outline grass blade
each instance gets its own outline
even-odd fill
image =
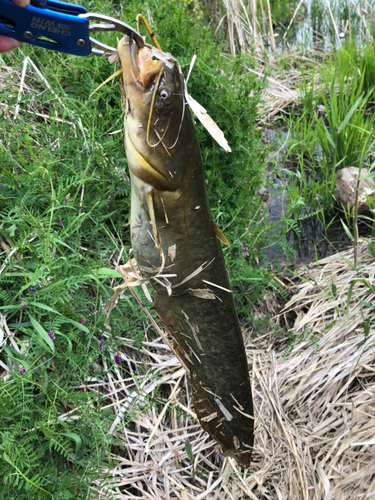
[[[29,317],[31,322],[39,336],[50,348],[53,353],[55,352],[55,347],[53,342],[46,331],[42,326],[32,315],[28,314]]]
[[[347,235],[351,241],[354,241],[354,238],[348,227],[344,222],[342,219],[341,222],[345,231]]]
[[[337,133],[340,134],[344,129],[347,125],[352,116],[356,110],[363,99],[362,96],[360,96],[350,109],[344,119],[340,125],[337,130]]]

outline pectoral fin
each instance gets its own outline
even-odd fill
[[[231,246],[229,242],[223,233],[218,226],[214,221],[212,221],[214,228],[216,238],[222,243],[230,247]]]

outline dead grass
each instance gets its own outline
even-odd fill
[[[364,306],[364,302],[373,303],[375,297],[364,283],[356,283],[347,315],[347,297],[350,284],[360,276],[352,269],[353,249],[340,255],[333,255],[303,271],[296,292],[281,314],[294,310],[297,316],[293,329],[297,341],[287,360],[284,356],[285,342],[275,342],[270,334],[247,342],[247,351],[252,380],[256,421],[255,446],[251,470],[241,471],[232,459],[221,457],[216,445],[197,423],[191,403],[186,374],[176,358],[161,339],[145,343],[139,352],[124,338],[123,367],[130,373],[127,379],[119,372],[115,378],[108,376],[107,392],[114,410],[120,417],[145,403],[159,384],[164,400],[157,410],[155,405],[136,418],[130,429],[118,419],[120,426],[114,431],[125,452],[113,457],[117,467],[110,472],[119,499],[217,499],[334,500],[375,498],[375,362],[375,330],[373,326],[365,339],[363,324],[373,313],[373,308]],[[368,252],[366,243],[362,242],[359,249],[359,275],[375,286],[375,262]],[[194,462],[189,459],[185,446],[187,439],[192,447]]]
[[[368,252],[366,243],[361,243],[359,250],[359,272],[353,271],[353,250],[329,257],[301,272],[301,280],[297,290],[282,314],[292,310],[298,315],[292,330],[297,339],[294,348],[287,359],[283,355],[286,345],[274,340],[271,334],[255,339],[246,339],[246,346],[254,396],[255,424],[255,446],[251,470],[241,471],[232,459],[221,457],[217,446],[198,424],[191,402],[187,377],[178,360],[161,338],[144,342],[141,350],[136,349],[131,341],[123,338],[122,367],[115,375],[108,373],[105,383],[88,381],[87,389],[104,393],[118,418],[108,432],[115,435],[119,444],[119,452],[113,455],[115,467],[108,472],[119,499],[202,499],[316,500],[375,499],[375,362],[375,330],[372,324],[368,336],[364,338],[364,323],[375,311],[364,304],[374,304],[373,293],[362,283],[356,284],[347,312],[347,298],[350,285],[357,277],[363,277],[375,287],[375,262]],[[9,343],[16,345],[6,325],[6,318],[0,315],[0,344]],[[0,363],[0,377],[9,378],[7,365]],[[99,498],[109,498],[105,490],[96,485]],[[194,459],[189,458],[185,445],[186,441],[190,442]],[[152,399],[158,386],[160,395],[157,405]],[[130,415],[135,423],[125,425]],[[144,405],[142,413],[137,410]]]
[[[188,381],[183,367],[161,338],[146,340],[139,351],[126,337],[123,341],[121,370],[114,375],[107,372],[106,382],[88,381],[87,390],[103,392],[117,417],[108,432],[116,437],[119,447],[113,458],[115,467],[108,472],[119,499],[193,499],[324,500],[375,499],[375,361],[375,329],[372,322],[366,338],[364,334],[364,324],[374,313],[374,293],[363,281],[355,284],[348,308],[347,301],[350,286],[358,277],[375,287],[375,261],[362,241],[358,252],[359,260],[358,272],[353,269],[354,249],[329,257],[302,270],[296,292],[279,316],[295,313],[296,319],[292,330],[296,338],[293,350],[284,358],[286,342],[275,341],[271,332],[255,339],[245,339],[251,377],[255,415],[255,445],[251,470],[241,471],[231,458],[222,458],[217,446],[198,424],[191,402]],[[0,315],[0,343],[14,343],[4,317]],[[105,487],[99,492],[99,485],[92,485],[99,498],[108,498]],[[9,378],[7,365],[0,363],[1,377]],[[185,444],[189,441],[194,458],[190,459]]]
[[[301,10],[303,4],[307,9],[307,3],[303,0],[299,2],[282,37],[275,38],[273,31],[273,21],[271,3],[267,0],[267,8],[263,8],[262,2],[259,3],[260,11],[255,0],[249,0],[247,5],[241,0],[221,0],[221,12],[224,12],[217,24],[216,31],[223,30],[229,42],[231,54],[235,55],[242,52],[249,52],[253,54],[257,65],[256,71],[252,68],[246,69],[262,78],[265,72],[273,77],[266,77],[267,85],[263,91],[262,102],[259,106],[260,123],[271,123],[301,104],[303,97],[303,91],[298,87],[303,78],[311,80],[311,74],[302,75],[301,71],[295,68],[295,62],[300,66],[307,64],[314,68],[315,76],[314,95],[318,95],[321,85],[317,83],[316,67],[327,52],[327,47],[334,49],[332,42],[327,36],[314,30],[312,32],[314,42],[313,47],[299,50],[292,50],[287,42],[284,49],[282,43]],[[361,20],[364,35],[368,43],[373,43],[373,38],[367,26],[366,19],[375,18],[374,9],[366,2],[366,10],[357,8],[352,0],[348,1],[348,5],[355,9]],[[328,0],[326,0],[324,15],[330,16],[339,48],[343,44],[338,31],[342,30],[350,38],[352,30],[350,17],[344,28],[337,26]],[[285,69],[280,70],[279,59],[288,60],[290,64]],[[311,81],[306,81],[305,91],[311,85]]]
[[[279,119],[281,115],[289,112],[291,108],[301,103],[301,95],[299,91],[299,84],[303,78],[302,72],[296,69],[291,69],[282,72],[278,70],[274,60],[257,71],[251,68],[245,67],[249,72],[257,75],[257,76],[266,80],[267,84],[262,93],[262,100],[258,107],[260,118],[259,123],[270,123],[276,119]],[[271,73],[274,77],[268,77],[264,76],[264,70],[271,68]]]

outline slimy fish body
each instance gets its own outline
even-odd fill
[[[203,167],[195,125],[186,103],[184,80],[178,63],[168,54],[168,63],[153,60],[150,47],[140,48],[126,35],[119,44],[127,106],[125,121],[125,145],[132,185],[131,206],[131,243],[138,266],[144,276],[149,278],[157,292],[153,307],[173,339],[174,351],[189,374],[195,411],[203,428],[221,445],[225,454],[234,457],[243,468],[249,466],[253,441],[254,422],[249,374],[243,340],[220,244],[217,240],[207,197]],[[168,287],[158,274],[175,275],[168,278]]]

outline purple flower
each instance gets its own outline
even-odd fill
[[[102,352],[105,348],[105,340],[102,339],[100,342],[100,347],[99,351]]]
[[[21,305],[22,305],[24,311],[26,312],[27,311],[26,304],[24,301],[21,301]]]
[[[80,321],[79,319],[79,323],[82,325],[85,323],[85,319],[81,319]],[[79,331],[79,332],[80,337],[83,333],[83,331]]]
[[[55,339],[55,333],[51,330],[49,330],[48,333],[49,337],[53,340]]]
[[[33,294],[35,290],[35,287],[34,286],[30,286],[29,289],[30,294]]]
[[[5,188],[3,184],[2,186],[0,183],[0,188]]]
[[[59,224],[60,225],[58,226],[63,227],[63,221],[60,217]]]
[[[243,253],[244,257],[248,256],[249,252],[248,254],[248,246],[247,248],[244,244],[240,243],[239,246],[243,251]]]
[[[25,368],[21,365],[19,365],[19,370],[20,374],[24,375],[26,372]]]
[[[120,362],[122,358],[120,353],[117,353],[116,357],[115,355],[115,361],[117,365],[121,363]]]
[[[69,199],[67,195],[65,198],[65,203],[68,203],[68,199]]]

